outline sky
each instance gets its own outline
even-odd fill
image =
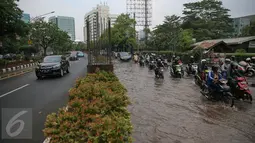
[[[84,15],[91,10],[98,4],[106,2],[109,5],[111,14],[117,14],[126,13],[126,0],[20,0],[18,4],[21,9],[26,13],[29,13],[31,17],[34,17],[53,11],[56,13],[46,16],[46,19],[51,16],[69,16],[75,18],[75,31],[77,40],[83,40],[83,35]],[[153,4],[152,27],[153,27],[163,22],[165,16],[175,14],[180,16],[182,15],[183,5],[185,3],[199,1],[197,0],[153,0]],[[255,0],[223,0],[223,6],[231,10],[229,14],[233,17],[237,17],[242,16],[255,14]]]

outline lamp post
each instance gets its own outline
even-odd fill
[[[55,13],[55,11],[51,11],[53,12],[49,12],[35,17],[31,19],[31,21],[35,21],[38,20],[46,18],[44,16]]]

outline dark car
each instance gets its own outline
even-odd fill
[[[69,73],[69,66],[70,68],[69,62],[66,58],[65,56],[59,55],[53,55],[51,56],[47,56],[43,59],[42,63],[39,64],[35,71],[36,75],[38,79],[41,79],[46,76],[58,76],[62,77],[64,74],[64,72]]]

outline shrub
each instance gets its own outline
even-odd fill
[[[121,84],[116,76],[112,73],[103,72],[99,72],[94,74],[89,74],[84,78],[76,80],[76,86],[69,91],[68,111],[66,113],[63,108],[59,110],[58,114],[53,113],[48,116],[45,125],[44,133],[46,137],[51,137],[51,143],[62,143],[75,142],[80,143],[89,142],[103,143],[108,142],[117,143],[128,142],[132,142],[131,135],[132,127],[130,119],[130,114],[126,108],[130,103],[129,99],[126,94],[127,90]]]

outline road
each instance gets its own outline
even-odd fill
[[[14,109],[19,108],[28,108],[32,109],[32,119],[26,118],[24,113],[25,125],[31,124],[32,131],[30,130],[24,130],[24,133],[19,135],[24,135],[24,137],[29,137],[28,134],[32,133],[32,139],[0,140],[1,143],[42,143],[45,138],[42,131],[44,127],[44,124],[46,117],[49,113],[56,112],[59,108],[63,107],[67,104],[68,98],[68,91],[74,84],[76,79],[85,75],[87,71],[86,67],[87,63],[87,58],[82,58],[78,61],[71,62],[70,73],[61,78],[47,78],[43,80],[37,80],[34,72],[28,73],[21,76],[16,77],[0,81],[0,103],[1,109],[5,108],[10,108]],[[19,128],[18,124],[11,129],[11,132],[13,132]],[[1,136],[4,130],[5,131],[6,123],[5,126],[1,126]],[[2,116],[4,110],[2,110],[1,118],[2,122],[6,116]],[[9,112],[8,109],[5,111]]]
[[[185,76],[183,79],[177,79],[170,77],[169,69],[164,71],[165,79],[155,79],[154,73],[153,71],[149,71],[147,67],[140,67],[139,65],[132,62],[120,62],[116,60],[114,62],[114,71],[122,83],[127,88],[132,104],[128,107],[131,114],[131,119],[134,129],[133,134],[134,143],[255,143],[255,115],[254,100],[253,104],[237,101],[235,103],[235,107],[232,108],[219,102],[210,102],[201,95],[199,87],[195,84],[193,78]],[[255,93],[255,88],[250,87],[253,94]]]

